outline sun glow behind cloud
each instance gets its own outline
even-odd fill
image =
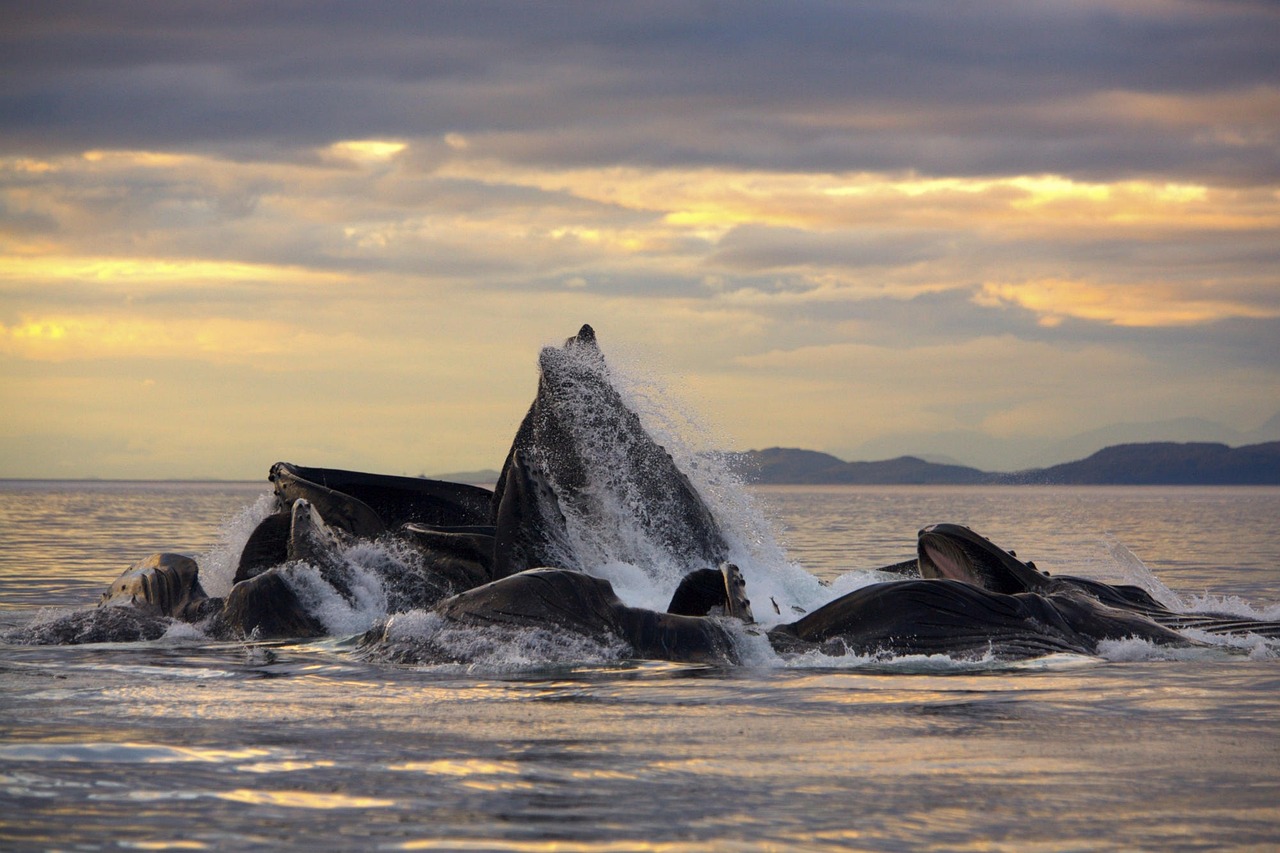
[[[921,227],[950,224],[977,229],[985,225],[1047,231],[1065,223],[1201,228],[1250,226],[1280,228],[1280,208],[1273,194],[1254,195],[1244,191],[1162,181],[1083,182],[1052,174],[982,178],[936,177],[869,173],[829,174],[619,168],[559,170],[534,170],[493,161],[453,161],[439,169],[438,175],[570,194],[574,197],[661,216],[663,223],[704,233],[721,233],[736,225],[750,224],[825,229],[855,226],[877,227],[900,222]]]
[[[170,361],[174,359],[254,363],[263,356],[278,357],[288,354],[300,331],[285,324],[221,318],[190,320],[62,316],[55,315],[36,319],[25,319],[10,328],[0,323],[0,352],[31,360],[61,361],[95,359],[134,358]]]
[[[398,141],[370,140],[347,140],[334,143],[323,150],[326,156],[334,159],[347,160],[362,164],[382,163],[388,161],[405,150],[408,144]]]
[[[279,282],[305,280],[314,283],[343,281],[346,277],[321,270],[308,270],[300,266],[279,266],[209,259],[175,259],[148,257],[82,257],[62,255],[27,255],[8,255],[0,269],[0,287],[9,282],[26,282],[49,283],[65,281],[112,288],[142,285],[162,287],[176,284],[191,288],[221,286],[238,282]]]

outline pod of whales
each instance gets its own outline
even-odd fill
[[[269,473],[276,505],[245,542],[226,598],[206,595],[194,560],[178,554],[155,554],[128,568],[105,592],[98,606],[18,630],[6,638],[11,642],[72,643],[158,639],[176,622],[193,623],[212,638],[257,640],[318,637],[330,633],[306,585],[320,583],[343,601],[355,603],[363,583],[345,553],[362,540],[394,545],[403,560],[375,568],[388,617],[359,636],[357,646],[369,658],[408,663],[457,662],[466,653],[398,630],[397,619],[423,611],[439,626],[497,634],[532,629],[619,646],[631,658],[735,664],[749,635],[762,636],[778,654],[941,655],[1015,660],[1060,652],[1093,654],[1101,641],[1135,638],[1162,645],[1195,645],[1185,630],[1280,637],[1280,623],[1244,619],[1227,613],[1175,613],[1139,588],[1048,574],[959,524],[934,524],[918,532],[916,558],[879,570],[905,577],[860,587],[786,623],[756,624],[743,575],[730,561],[728,539],[692,481],[647,430],[616,388],[591,326],[585,326],[562,346],[541,350],[537,393],[512,442],[494,490],[440,481],[275,463]],[[591,568],[609,562],[674,567],[679,577],[665,611],[629,606]]]

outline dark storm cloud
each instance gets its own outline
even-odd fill
[[[764,169],[908,169],[953,174],[1050,171],[1094,176],[1155,173],[1216,176],[1239,181],[1280,175],[1274,128],[1246,107],[1219,117],[1130,113],[1123,107],[1090,111],[1088,98],[1119,92],[1190,98],[1245,94],[1276,85],[1280,10],[1266,3],[1183,2],[1052,4],[895,2],[879,3],[696,4],[396,3],[162,3],[6,4],[0,52],[0,136],[6,147],[32,153],[93,147],[217,148],[321,145],[338,138],[435,136],[452,131],[496,137],[495,149],[513,159],[553,163],[729,164]],[[1066,118],[1054,104],[1077,104]]]

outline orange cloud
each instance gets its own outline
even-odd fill
[[[663,225],[715,238],[737,225],[751,224],[824,230],[852,227],[998,228],[1010,234],[1057,234],[1064,225],[1094,229],[1101,227],[1221,228],[1280,227],[1280,200],[1273,193],[1158,180],[1087,182],[1053,174],[966,178],[875,173],[789,173],[702,169],[648,169],[617,167],[590,169],[538,169],[482,159],[455,158],[439,167],[440,176],[540,189],[656,215]]]
[[[1200,288],[1153,283],[1100,284],[1087,281],[1047,279],[1013,283],[985,283],[975,299],[979,304],[991,306],[1016,305],[1039,314],[1042,326],[1057,326],[1066,317],[1105,322],[1119,326],[1141,327],[1190,325],[1236,317],[1268,318],[1280,316],[1280,312],[1233,300],[1211,298]]]

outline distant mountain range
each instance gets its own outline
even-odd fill
[[[1201,442],[1157,442],[1122,444],[1105,448],[1079,461],[1015,472],[988,472],[968,466],[931,462],[911,455],[873,462],[847,462],[829,454],[809,450],[777,447],[729,454],[730,467],[752,484],[860,485],[1094,484],[1109,485],[1280,485],[1280,440],[1232,448],[1225,444]],[[485,470],[434,475],[435,479],[473,483],[495,483],[500,472]]]
[[[1190,443],[1158,442],[1114,445],[1074,462],[1016,472],[987,472],[962,465],[940,464],[909,456],[874,462],[846,462],[828,454],[803,449],[773,448],[731,454],[731,466],[752,484],[860,484],[865,485],[1008,484],[1201,485],[1280,485],[1280,440],[1234,448],[1218,443],[1194,442]]]
[[[1150,442],[1155,437],[1168,442],[1217,443],[1237,447],[1280,440],[1280,411],[1253,429],[1239,430],[1202,418],[1181,418],[1155,421],[1116,423],[1053,441],[1028,437],[997,437],[975,430],[958,430],[928,433],[913,433],[902,430],[857,444],[832,448],[843,459],[893,459],[907,454],[933,462],[970,465],[982,470],[1006,472],[1048,467],[1070,460],[1082,460],[1099,449],[1118,445]]]

